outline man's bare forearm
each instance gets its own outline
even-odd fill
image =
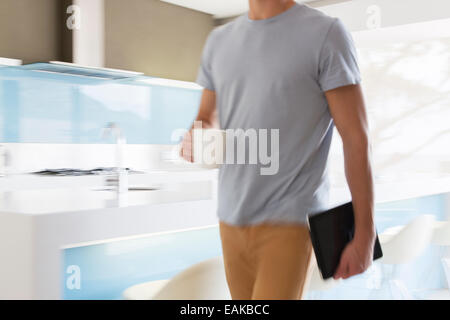
[[[374,199],[373,180],[371,166],[369,131],[365,104],[362,90],[360,85],[349,85],[325,92],[328,102],[330,111],[337,129],[341,135],[343,146],[346,178],[351,192],[355,215],[355,237],[346,247],[341,256],[339,265],[334,275],[334,279],[345,278],[361,273],[370,266],[373,256],[373,245],[375,238],[374,213]]]
[[[180,154],[186,161],[193,162],[192,143],[192,129],[197,128],[210,128],[215,126],[216,110],[215,100],[216,100],[215,92],[207,89],[204,89],[202,93],[199,109],[195,122],[191,126],[184,136],[181,145]],[[198,121],[200,122],[200,127],[195,123]]]
[[[210,128],[216,126],[217,117],[216,114],[216,104],[215,106],[216,101],[215,92],[207,89],[204,89],[202,96],[198,113],[195,121],[201,122],[202,128]],[[192,123],[192,128],[194,125]]]
[[[347,139],[344,143],[345,173],[352,197],[355,214],[355,238],[358,239],[372,241],[375,234],[374,217],[374,201],[373,180],[370,157],[370,144],[367,137],[362,136]]]
[[[371,164],[369,132],[366,110],[362,90],[359,85],[343,87],[329,91],[326,94],[329,104],[330,111],[336,126],[342,138],[344,153],[345,167],[345,171],[353,202],[355,214],[355,237],[362,240],[372,238],[374,231],[374,199],[373,182]]]

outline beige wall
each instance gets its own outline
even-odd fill
[[[63,26],[61,22],[59,11],[60,5],[58,0],[0,0],[0,57],[4,57],[20,59],[26,63],[59,59],[61,58],[62,51],[60,38]]]
[[[195,79],[200,61],[202,49],[207,36],[214,26],[214,22],[211,15],[154,0],[134,0],[130,1],[118,0],[105,0],[105,67],[141,71],[148,75],[191,81]]]
[[[105,66],[109,67],[140,71],[150,75],[183,80],[194,80],[199,66],[202,49],[207,36],[215,25],[211,15],[154,0],[105,0]],[[64,28],[67,16],[65,10],[71,0],[0,0],[0,57],[21,59],[25,63],[55,60],[72,61],[72,33]]]

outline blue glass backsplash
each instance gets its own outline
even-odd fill
[[[101,138],[101,129],[109,122],[116,122],[124,132],[129,144],[175,144],[171,139],[171,134],[176,129],[189,127],[194,119],[198,109],[201,93],[200,89],[148,84],[140,81],[151,78],[138,75],[126,78],[106,79],[35,71],[29,66],[5,67],[0,68],[0,142],[11,143],[108,143]],[[44,66],[50,64],[36,64],[31,66]]]

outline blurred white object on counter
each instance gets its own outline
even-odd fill
[[[225,138],[225,131],[217,129],[194,129],[193,132],[192,143],[194,165],[195,164],[199,165],[204,168],[218,168],[224,162]]]
[[[171,162],[186,166],[207,169],[215,169],[220,167],[220,165],[224,163],[225,155],[225,131],[218,129],[192,129],[192,145],[193,163],[184,160],[181,156],[181,144],[177,145],[170,153],[164,152],[162,155],[163,160],[167,162]]]

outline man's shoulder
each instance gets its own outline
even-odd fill
[[[328,15],[321,11],[315,8],[313,8],[305,4],[298,4],[301,6],[301,10],[299,10],[299,22],[303,22],[308,24],[310,26],[316,25],[324,27],[326,29],[332,25],[337,19]]]
[[[220,38],[225,36],[231,33],[236,29],[243,18],[243,14],[221,25],[215,27],[210,33],[210,38]]]

